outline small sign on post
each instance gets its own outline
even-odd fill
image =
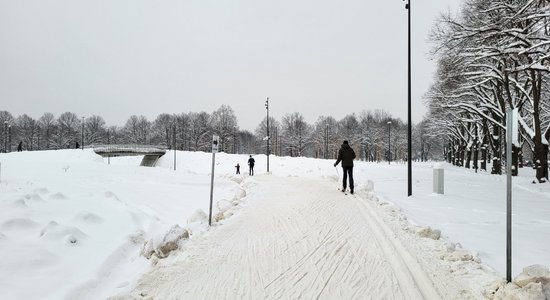
[[[215,135],[213,135],[212,144],[212,159],[211,180],[210,199],[209,220],[209,226],[211,226],[212,215],[213,197],[213,187],[214,181],[215,161],[215,155],[218,151],[219,147],[219,136]]]
[[[217,153],[219,148],[219,136],[215,135],[213,135],[212,146],[212,153]]]

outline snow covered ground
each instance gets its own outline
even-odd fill
[[[247,176],[247,155],[216,154],[214,201],[214,227],[207,227],[210,187],[211,153],[177,152],[177,170],[173,171],[173,152],[168,151],[155,168],[138,167],[141,157],[111,158],[111,164],[89,150],[60,150],[0,154],[0,256],[0,299],[85,299],[154,297],[159,298],[198,298],[253,298],[257,296],[272,298],[362,298],[365,294],[375,298],[434,298],[457,299],[502,298],[508,295],[550,298],[550,276],[546,267],[533,267],[520,276],[524,266],[550,264],[550,184],[531,184],[532,169],[520,169],[520,176],[514,179],[513,273],[523,290],[512,284],[492,295],[501,284],[505,271],[505,176],[495,176],[445,165],[445,195],[432,194],[432,163],[413,164],[413,197],[406,197],[406,164],[357,162],[355,172],[357,194],[344,196],[337,191],[341,169],[332,167],[333,161],[270,156],[270,174],[266,174],[266,156],[256,155],[256,177]],[[175,236],[185,237],[177,243],[180,249],[163,259],[167,239]],[[236,162],[241,164],[241,175],[234,175]]]

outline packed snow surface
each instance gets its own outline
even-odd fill
[[[505,196],[506,177],[454,167],[444,163],[413,163],[413,197],[406,197],[406,164],[356,162],[354,170],[356,186],[354,195],[339,192],[342,169],[333,167],[333,161],[270,156],[270,173],[266,174],[266,156],[256,155],[255,176],[248,176],[247,155],[216,154],[212,226],[208,222],[212,153],[178,152],[174,171],[174,151],[168,151],[154,168],[138,167],[142,157],[110,158],[110,164],[91,150],[61,150],[0,154],[0,278],[0,299],[102,299],[106,298],[205,299],[261,298],[348,299],[380,298],[407,299],[550,299],[550,220],[550,185],[533,183],[534,170],[520,169],[520,176],[513,179],[513,283],[505,284]],[[445,195],[432,194],[432,168],[445,167]],[[241,165],[241,175],[234,174],[237,162]]]

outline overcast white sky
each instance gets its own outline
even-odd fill
[[[0,0],[0,110],[7,110],[16,116],[25,113],[38,119],[45,111],[58,115],[68,110],[82,116],[101,115],[109,125],[123,125],[130,115],[144,115],[152,121],[159,113],[211,112],[226,103],[234,109],[241,128],[253,130],[265,116],[265,98],[270,97],[270,115],[279,120],[286,113],[301,112],[311,124],[320,116],[331,115],[339,119],[350,113],[366,110],[383,109],[405,121],[407,116],[407,13],[401,0],[368,1],[290,0],[265,1],[253,0],[167,0],[163,1],[117,0]],[[421,98],[431,83],[434,67],[427,57],[427,35],[438,13],[450,10],[456,12],[462,0],[414,0],[412,13],[413,41],[413,122],[420,121],[426,111]]]

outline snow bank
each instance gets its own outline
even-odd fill
[[[177,151],[177,170],[173,171],[173,151],[169,151],[159,161],[156,168],[139,167],[140,157],[110,158],[111,164],[90,150],[70,150],[0,154],[2,178],[0,185],[0,255],[5,258],[0,273],[0,280],[7,288],[0,290],[0,299],[64,298],[106,298],[130,286],[133,279],[152,263],[139,253],[145,249],[161,256],[184,251],[187,243],[199,238],[208,231],[207,218],[212,154]],[[439,259],[421,262],[434,277],[443,270],[470,284],[472,291],[485,291],[484,297],[506,297],[515,293],[547,296],[548,291],[547,276],[534,275],[534,270],[521,273],[529,279],[523,280],[518,273],[514,284],[502,285],[504,246],[504,196],[505,178],[446,165],[446,195],[434,197],[431,188],[433,163],[414,164],[413,197],[406,197],[406,165],[369,163],[357,161],[354,171],[357,195],[378,204],[379,211],[412,251],[429,252]],[[550,226],[546,219],[550,211],[550,185],[531,185],[533,170],[523,168],[514,180],[514,202],[522,205],[514,205],[514,249],[513,270],[520,270],[526,266],[548,262],[550,250]],[[255,177],[248,177],[246,162],[249,156],[218,153],[216,157],[216,172],[214,198],[214,227],[240,212],[240,207],[248,203],[247,191],[256,189]],[[324,180],[338,189],[342,177],[341,168],[334,168],[332,160],[270,156],[270,176],[297,177]],[[266,174],[266,155],[256,155],[255,174]],[[235,174],[236,163],[241,164],[241,174]],[[541,267],[534,268],[536,272],[547,269]]]
[[[540,265],[533,265],[524,268],[522,273],[517,276],[511,283],[499,286],[496,291],[492,299],[496,300],[515,299],[520,299],[541,300],[550,299],[550,272],[548,267]]]

